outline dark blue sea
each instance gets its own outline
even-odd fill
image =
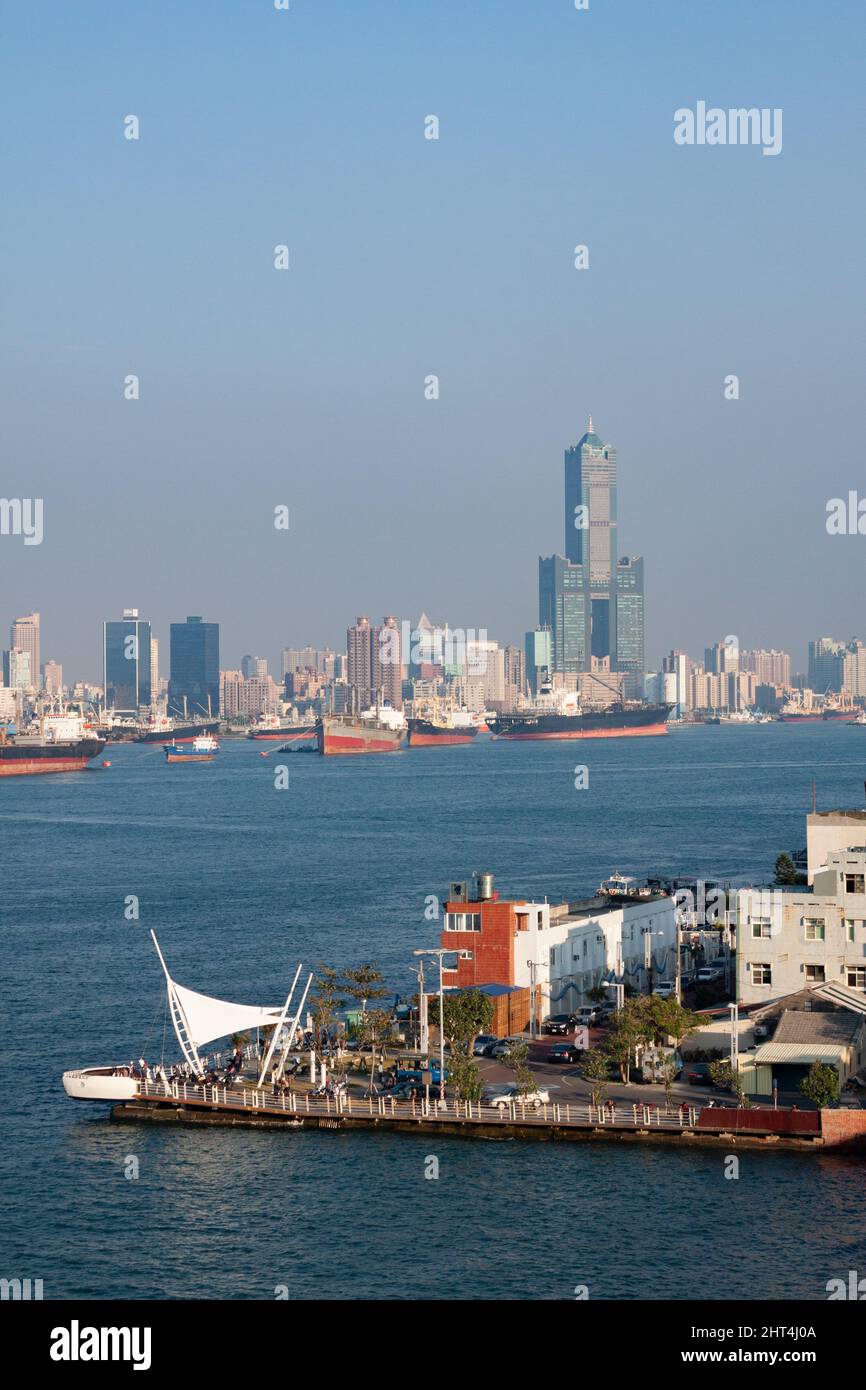
[[[175,979],[204,992],[245,1002],[281,1003],[297,965],[377,963],[398,993],[412,992],[413,948],[436,944],[436,926],[424,917],[425,898],[477,869],[492,872],[502,893],[556,898],[586,896],[614,870],[767,882],[777,853],[803,846],[813,776],[821,808],[864,805],[866,730],[840,725],[675,729],[667,738],[599,741],[582,745],[490,743],[356,759],[262,753],[262,744],[226,741],[216,764],[166,767],[159,747],[123,745],[107,751],[113,765],[74,775],[0,781],[5,1043],[3,1102],[3,1276],[44,1280],[45,1298],[271,1298],[281,1284],[296,1298],[569,1298],[584,1283],[592,1298],[826,1298],[826,1280],[866,1269],[866,1189],[863,1166],[851,1160],[741,1152],[739,1181],[725,1180],[723,1152],[681,1153],[650,1146],[500,1144],[395,1136],[170,1129],[112,1124],[104,1108],[68,1101],[59,1082],[63,1069],[161,1052],[166,1024],[161,973],[147,931],[155,926]],[[576,763],[589,766],[589,788],[574,790]],[[140,920],[124,919],[127,895],[140,898]],[[289,788],[274,788],[275,764],[289,767]],[[425,1179],[425,1158],[436,1152],[439,1180]],[[128,1155],[139,1160],[138,1180],[124,1177]],[[169,1025],[165,1055],[177,1057]]]

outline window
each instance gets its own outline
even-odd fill
[[[551,968],[555,968],[556,962],[556,947],[551,947],[549,951],[549,965]]]
[[[751,981],[753,985],[770,985],[772,982],[772,971],[769,963],[751,963]]]
[[[766,939],[771,937],[771,922],[769,918],[752,918],[752,937],[755,939]]]
[[[805,979],[807,983],[825,983],[825,966],[816,964],[805,964],[804,969]]]
[[[866,990],[866,966],[862,967],[849,967],[847,971],[847,984],[849,988]]]
[[[844,892],[852,894],[864,894],[866,891],[866,875],[854,873],[846,873],[844,876],[845,883]]]
[[[481,913],[446,913],[444,929],[451,932],[481,932]]]
[[[825,941],[825,924],[823,919],[812,919],[804,918],[805,930],[805,941]]]
[[[854,919],[845,919],[845,938],[847,942],[852,943],[855,941],[855,928],[857,924]]]

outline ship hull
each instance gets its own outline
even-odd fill
[[[247,732],[247,738],[256,741],[291,741],[310,740],[316,738],[316,731],[315,726],[301,727],[296,733],[291,725],[281,729],[262,731],[251,731]]]
[[[317,729],[318,751],[325,756],[344,755],[358,755],[399,751],[404,731],[370,726],[363,721],[324,717]]]
[[[216,735],[219,730],[219,720],[211,720],[197,724],[184,726],[170,730],[148,730],[138,734],[131,740],[137,743],[165,742],[166,738],[170,738],[176,743],[188,742],[197,737],[207,734]]]
[[[553,714],[503,715],[489,721],[491,733],[498,738],[527,741],[554,740],[578,740],[611,737],[665,736],[668,732],[667,721],[671,706],[649,706],[635,709],[607,710],[577,715]]]
[[[87,739],[68,745],[43,745],[29,746],[21,744],[9,744],[0,746],[0,776],[29,775],[85,771],[89,764],[105,747],[105,741],[100,739]]]
[[[410,747],[427,747],[461,745],[473,743],[479,729],[475,726],[456,728],[437,725],[430,721],[417,718],[408,720],[408,733],[407,742]]]

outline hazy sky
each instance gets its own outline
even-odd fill
[[[68,676],[98,677],[100,621],[136,605],[166,640],[169,622],[197,612],[222,624],[222,665],[304,643],[340,645],[355,614],[430,615],[516,641],[537,619],[537,556],[563,550],[562,452],[582,434],[587,414],[620,452],[619,551],[647,557],[649,665],[674,644],[701,656],[705,643],[734,632],[744,645],[783,645],[801,666],[808,637],[862,635],[865,538],[826,535],[826,500],[866,486],[862,459],[864,7],[860,0],[657,0],[591,0],[588,13],[563,0],[296,0],[282,13],[268,0],[128,0],[80,5],[2,5],[3,261],[3,496],[44,498],[44,543],[0,536],[0,640],[15,613],[41,610],[44,656],[62,660]],[[674,144],[674,111],[707,106],[783,108],[783,151]],[[124,401],[124,377],[140,375],[141,400]],[[440,400],[424,400],[424,376],[440,376]],[[740,376],[740,400],[723,399],[726,374]],[[274,246],[289,245],[290,270],[274,270]],[[589,246],[590,269],[574,270],[573,247]],[[290,507],[290,531],[274,530],[276,505]],[[139,116],[140,140],[124,139],[124,116]],[[440,140],[424,139],[424,118],[439,117]]]

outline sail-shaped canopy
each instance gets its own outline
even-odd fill
[[[271,1008],[238,1004],[217,999],[198,993],[171,981],[171,986],[184,1015],[189,1039],[196,1048],[222,1037],[251,1028],[272,1026],[280,1020],[283,1011],[281,1007]]]

